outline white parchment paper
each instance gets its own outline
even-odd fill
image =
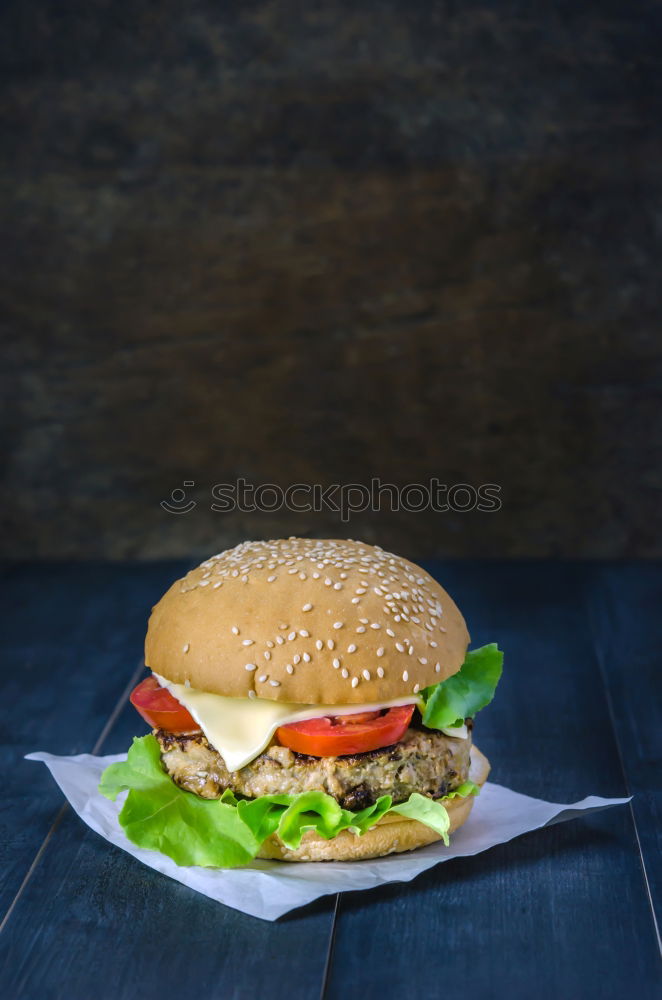
[[[28,755],[26,759],[44,762],[74,810],[86,824],[108,841],[124,850],[148,866],[219,902],[259,918],[272,920],[325,894],[371,888],[390,882],[409,881],[436,864],[460,857],[474,855],[525,833],[552,823],[572,819],[582,814],[629,802],[628,798],[605,798],[591,796],[572,804],[551,803],[524,795],[493,783],[485,784],[465,825],[452,836],[449,848],[439,842],[408,853],[392,855],[380,859],[348,862],[289,863],[257,860],[248,866],[236,869],[208,869],[197,867],[179,867],[167,856],[134,846],[126,837],[118,821],[123,795],[115,802],[108,801],[96,790],[102,771],[111,763],[125,759],[125,755],[99,757],[90,755],[60,756],[37,752]]]

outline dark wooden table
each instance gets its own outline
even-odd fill
[[[489,998],[635,998],[645,1000],[662,995],[655,913],[662,901],[661,847],[662,725],[662,568],[651,564],[455,563],[430,565],[465,612],[475,644],[497,639],[506,652],[506,670],[496,701],[476,721],[477,742],[492,760],[495,781],[553,801],[571,802],[591,793],[612,796],[635,795],[632,804],[538,831],[481,855],[444,864],[407,884],[325,898],[274,923],[262,922],[215,903],[145,867],[86,828],[66,805],[44,766],[22,760],[24,753],[41,748],[58,754],[121,752],[143,727],[126,700],[138,674],[147,612],[182,564],[38,565],[5,568],[2,577],[2,734],[3,750],[1,995],[7,999],[126,1000],[172,996],[180,1000],[410,997]]]

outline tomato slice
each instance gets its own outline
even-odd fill
[[[381,714],[381,710],[376,710],[338,716],[334,716],[335,724],[348,725],[354,725],[371,721],[379,717]]]
[[[153,728],[176,732],[199,730],[198,724],[183,705],[174,698],[166,688],[160,686],[155,677],[151,676],[142,681],[132,692],[130,698],[131,703],[147,723]]]
[[[319,757],[342,756],[374,750],[396,743],[402,738],[410,723],[415,706],[408,705],[377,712],[358,713],[354,716],[322,717],[278,727],[276,737],[281,744],[299,753]],[[365,721],[356,721],[358,717]]]

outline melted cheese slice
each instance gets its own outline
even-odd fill
[[[306,705],[255,698],[248,699],[226,697],[171,682],[158,674],[153,673],[159,684],[167,689],[191,714],[212,746],[220,753],[229,771],[236,771],[247,765],[265,749],[279,726],[328,715],[346,715],[416,703],[421,708],[422,700],[413,694],[389,701],[359,705]],[[454,737],[467,738],[466,726],[443,731]]]

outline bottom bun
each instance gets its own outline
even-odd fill
[[[442,839],[435,831],[418,821],[401,817],[397,814],[387,814],[363,835],[354,834],[346,830],[328,841],[312,831],[304,833],[299,849],[288,849],[275,833],[262,843],[258,858],[287,861],[344,861],[374,858],[415,849]],[[473,806],[474,795],[461,798],[453,798],[444,803],[450,819],[450,834],[459,828],[467,819]],[[490,769],[489,761],[474,745],[471,750],[471,758],[469,778],[481,787],[485,783]]]

